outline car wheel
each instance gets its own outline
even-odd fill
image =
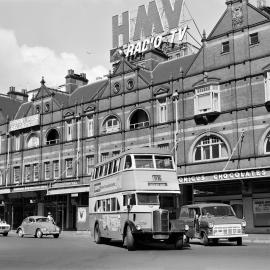
[[[207,233],[203,233],[202,239],[202,243],[204,246],[208,246],[209,244],[209,240],[206,234]]]
[[[36,232],[36,237],[38,238],[42,238],[43,234],[41,230],[39,228]]]
[[[17,233],[19,237],[23,237],[24,235],[22,229],[19,229]]]
[[[6,232],[2,234],[4,235],[2,236],[8,236],[8,232]]]
[[[237,245],[240,246],[242,245],[242,238],[237,238]]]
[[[95,225],[94,234],[94,240],[96,244],[102,244],[102,239],[100,235],[101,235],[100,231],[99,226],[98,224]]]
[[[130,226],[127,226],[126,234],[125,238],[126,238],[125,242],[126,242],[127,249],[130,251],[132,251],[136,249],[136,243],[134,238],[132,234],[132,232]]]
[[[184,242],[183,237],[178,237],[175,242],[175,249],[180,250],[183,248],[184,244]]]
[[[53,237],[55,238],[59,238],[59,234],[54,234]]]

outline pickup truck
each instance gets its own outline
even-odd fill
[[[188,239],[196,238],[201,240],[202,244],[208,245],[210,241],[217,245],[219,239],[226,239],[230,241],[236,241],[237,245],[242,245],[242,238],[248,236],[245,234],[246,220],[237,218],[231,206],[226,204],[218,203],[200,203],[198,204],[186,205],[181,207],[179,219],[183,222],[189,226],[189,230],[187,234]]]

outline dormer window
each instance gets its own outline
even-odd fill
[[[220,90],[219,85],[215,84],[208,84],[199,87],[195,89],[194,108],[194,114],[197,115],[205,114],[215,112],[220,112]]]

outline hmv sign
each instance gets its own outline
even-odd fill
[[[182,40],[187,29],[187,26],[179,28],[181,14],[183,6],[184,0],[157,0],[150,2],[147,9],[145,5],[140,6],[135,15],[128,11],[127,11],[119,15],[113,16],[112,21],[113,48],[117,48],[122,47],[126,48],[125,56],[130,56],[145,51],[151,44],[157,49],[162,43],[164,37],[172,43],[174,42],[176,37],[178,37],[178,42]]]

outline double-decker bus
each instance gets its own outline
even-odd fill
[[[182,249],[184,242],[184,236],[187,229],[178,218],[179,214],[179,201],[180,193],[176,170],[173,158],[169,152],[160,149],[150,148],[135,148],[126,151],[121,154],[96,165],[93,171],[90,183],[89,202],[89,208],[90,230],[95,242],[98,244],[106,242],[112,239],[122,241],[124,246],[129,250],[134,250],[140,242],[145,243],[155,241],[162,241],[168,243],[174,243],[177,249]]]

